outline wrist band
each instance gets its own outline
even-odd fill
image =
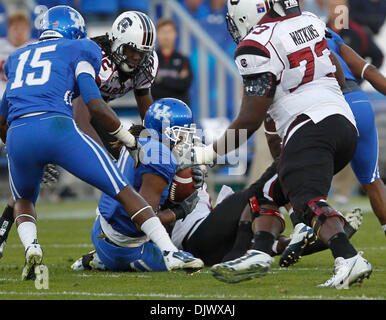
[[[132,220],[139,214],[143,211],[147,209],[151,209],[152,208],[149,204],[148,206],[146,206],[139,210],[131,216],[131,220]]]
[[[369,68],[370,64],[371,63],[366,63],[363,68],[361,74],[361,79],[363,79],[364,75],[364,73],[368,66]]]
[[[264,128],[264,132],[267,134],[272,135],[278,135],[278,133],[276,132],[269,131]]]
[[[25,217],[31,218],[32,219],[34,223],[36,223],[36,219],[32,216],[28,214],[21,214],[17,216],[14,220],[15,223],[17,219],[24,216]]]
[[[117,130],[113,131],[115,132],[110,132],[111,135],[116,135],[123,127],[123,126],[121,123]]]
[[[153,208],[149,205],[147,206],[146,206],[139,210],[131,216],[131,220],[132,220],[139,214],[146,209],[151,208],[149,209]]]

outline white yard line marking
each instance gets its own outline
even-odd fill
[[[97,274],[99,275],[91,274],[80,274],[76,276],[81,277],[92,277],[111,278],[119,278],[123,277],[140,278],[151,278],[151,276],[149,275],[140,275],[142,274],[135,275],[124,273],[120,274]]]
[[[37,215],[39,220],[60,220],[81,219],[85,219],[96,218],[96,214],[95,210],[76,210],[74,211],[60,211],[45,213],[39,213],[38,211]]]
[[[169,298],[182,299],[180,298],[192,299],[196,298],[203,299],[203,298],[210,299],[259,299],[259,296],[243,295],[186,295],[162,293],[128,293],[124,294],[114,293],[103,293],[81,292],[69,292],[65,291],[57,292],[46,292],[42,291],[32,292],[31,291],[25,292],[9,291],[11,292],[0,291],[0,295],[4,295],[43,296],[51,295],[68,296],[77,296],[110,297],[140,297],[163,298]],[[288,299],[302,299],[300,300],[308,299],[322,299],[335,300],[339,299],[360,300],[383,300],[386,298],[381,296],[376,297],[358,296],[326,296],[320,295],[312,296],[293,295],[289,296],[281,296],[280,298],[287,300]],[[268,300],[273,299],[278,299],[278,297],[264,296],[264,298]]]
[[[82,243],[78,244],[50,244],[42,245],[43,249],[44,247],[53,248],[89,248],[93,247],[93,244],[91,243],[87,244],[85,243]],[[14,248],[25,247],[21,244],[7,244],[6,246],[10,248]]]

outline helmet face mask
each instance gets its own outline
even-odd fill
[[[232,17],[227,13],[225,18],[228,32],[229,32],[233,39],[237,44],[242,40],[242,38],[238,29]]]
[[[151,52],[141,51],[135,48],[129,44],[123,44],[117,48],[117,50],[113,54],[115,62],[123,72],[128,73],[132,72],[139,67],[143,65],[149,58]]]
[[[180,144],[178,145],[184,144],[188,145],[190,147],[193,145],[195,137],[194,134],[197,132],[195,124],[190,124],[190,127],[189,125],[179,126],[167,127],[164,131],[165,136],[174,144]]]
[[[173,145],[178,143],[191,145],[195,139],[194,135],[196,132],[196,127],[193,122],[193,118],[191,110],[183,101],[173,98],[162,98],[162,99],[155,101],[147,110],[144,120],[144,125],[147,130],[153,130],[162,142],[168,144]]]

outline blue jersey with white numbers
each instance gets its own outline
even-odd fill
[[[357,80],[346,63],[341,57],[340,54],[340,46],[344,44],[344,42],[342,38],[336,33],[329,28],[327,28],[330,33],[332,34],[332,38],[327,38],[327,42],[329,47],[336,55],[341,63],[345,78],[346,79],[351,80]]]
[[[142,184],[142,174],[149,173],[160,176],[168,183],[163,191],[160,201],[160,206],[164,203],[168,196],[169,191],[169,187],[175,174],[177,166],[177,162],[172,152],[167,146],[156,140],[151,138],[140,138],[138,140],[142,146],[145,155],[144,160],[137,168],[133,168],[133,160],[126,148],[123,148],[117,163],[118,167],[129,182],[138,193]],[[140,237],[145,234],[137,228],[123,208],[121,204],[111,197],[103,193],[101,196],[98,206],[99,211],[107,222],[117,231],[124,235],[131,237]]]
[[[44,40],[26,46],[17,50],[9,56],[4,68],[8,81],[5,95],[8,105],[7,115],[9,125],[12,120],[25,114],[37,112],[58,112],[73,117],[72,100],[79,95],[79,91],[76,78],[79,73],[84,71],[82,67],[85,63],[78,64],[83,61],[89,62],[96,75],[99,73],[102,55],[100,48],[96,43],[88,39],[72,40],[61,38],[57,39]],[[6,112],[2,109],[2,116]]]

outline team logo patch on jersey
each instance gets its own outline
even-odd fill
[[[258,13],[262,13],[266,11],[264,3],[258,3],[260,4],[256,4],[256,8]]]
[[[73,96],[74,92],[70,90],[68,90],[65,92],[64,99],[65,103],[68,105],[72,106],[73,104],[72,105]]]
[[[240,63],[242,67],[246,68],[248,66],[247,61],[247,60],[243,58],[243,59],[240,60]]]

